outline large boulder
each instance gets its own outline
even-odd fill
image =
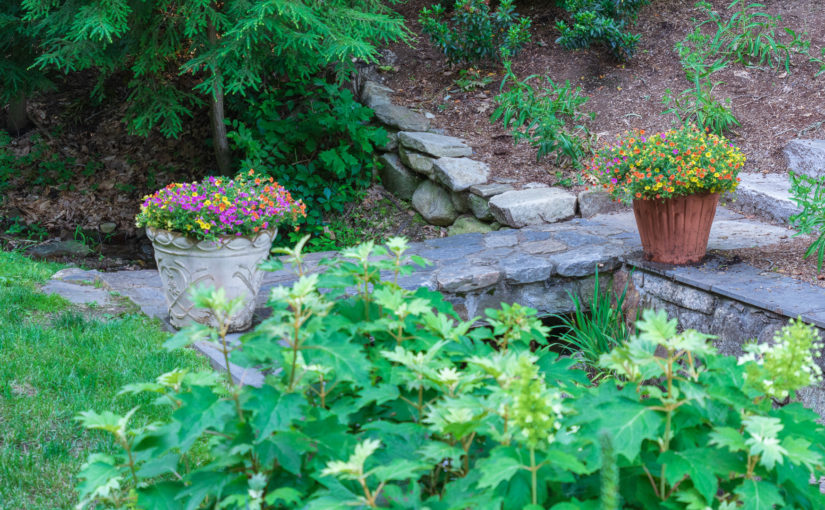
[[[425,131],[429,129],[430,125],[429,121],[423,116],[405,107],[388,103],[380,103],[372,107],[373,111],[380,122],[386,126],[402,131]]]
[[[469,194],[467,202],[471,211],[476,218],[485,221],[489,221],[493,220],[493,217],[489,207],[488,199],[484,198],[475,194]]]
[[[485,183],[488,179],[490,170],[487,164],[469,159],[463,158],[441,157],[433,161],[433,177],[453,191],[462,191],[474,185]]]
[[[382,183],[386,189],[405,200],[410,200],[418,187],[421,183],[421,179],[403,165],[398,156],[390,153],[380,155],[379,160],[382,164],[379,172]]]
[[[392,89],[374,81],[369,80],[363,83],[361,91],[361,102],[366,106],[373,109],[377,106],[383,104],[391,104],[391,96],[394,91]]]
[[[403,146],[400,146],[398,151],[401,161],[408,167],[415,171],[428,176],[432,175],[433,165],[434,160],[430,157],[408,149]]]
[[[420,184],[412,196],[412,204],[414,209],[419,212],[428,223],[441,226],[449,226],[454,222],[458,215],[458,213],[453,205],[450,195],[447,191],[431,181],[427,180]]]
[[[490,225],[483,222],[470,215],[462,215],[456,219],[452,226],[448,227],[448,235],[456,235],[470,233],[487,233],[493,231],[493,229]]]
[[[458,138],[431,133],[423,132],[399,132],[399,142],[404,147],[436,157],[457,157],[470,156],[473,150],[462,140]]]
[[[489,202],[490,209],[495,219],[499,222],[514,228],[520,228],[525,226],[557,222],[571,217],[575,214],[576,196],[570,192],[557,188],[537,188],[524,190],[511,191],[492,197]]]
[[[784,150],[784,152],[788,165],[788,169],[798,174],[803,174],[815,178],[822,177],[825,173],[825,140],[817,140],[795,139],[788,142]]]

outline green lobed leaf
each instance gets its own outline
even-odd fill
[[[740,507],[744,510],[769,510],[783,505],[783,499],[777,487],[772,483],[765,481],[761,481],[750,479],[745,479],[733,492],[739,496],[744,506]]]

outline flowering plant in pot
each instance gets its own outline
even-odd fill
[[[258,265],[267,257],[280,223],[305,215],[305,204],[293,199],[289,192],[268,177],[258,177],[252,169],[233,178],[209,177],[199,182],[171,184],[151,195],[145,197],[136,221],[138,227],[145,227],[147,235],[153,244],[157,264],[167,301],[172,325],[179,328],[195,322],[216,326],[219,321],[209,312],[194,307],[189,291],[197,286],[212,286],[223,289],[228,300],[237,300],[236,311],[226,323],[229,331],[239,331],[249,328],[262,278]]]
[[[710,230],[720,193],[734,191],[739,181],[738,174],[745,161],[745,155],[724,137],[700,130],[693,126],[686,127],[648,135],[643,130],[625,133],[617,142],[598,151],[586,169],[587,173],[617,200],[632,201],[635,216],[646,258],[658,262],[678,264],[697,262],[705,255]]]

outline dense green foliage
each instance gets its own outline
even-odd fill
[[[824,473],[825,432],[815,413],[797,403],[776,407],[764,390],[766,381],[777,380],[776,363],[720,356],[704,334],[689,330],[677,334],[677,324],[662,312],[645,311],[636,336],[600,358],[600,366],[615,377],[596,386],[546,346],[546,328],[534,317],[535,311],[516,305],[486,311],[488,326],[472,329],[474,321],[461,321],[440,295],[423,289],[405,291],[394,283],[406,270],[405,241],[393,238],[386,249],[369,244],[344,251],[323,274],[304,274],[300,250],[293,250],[288,258],[302,277],[291,287],[276,287],[271,294],[272,317],[241,339],[242,350],[230,344],[220,332],[199,326],[181,332],[166,344],[171,349],[207,339],[240,367],[256,366],[269,374],[261,387],[240,386],[227,374],[174,370],[150,382],[131,383],[125,391],[155,395],[157,405],[172,408],[171,420],[149,425],[137,408],[125,414],[87,411],[78,418],[87,428],[108,431],[122,448],[120,452],[92,454],[80,474],[80,507],[98,507],[263,509],[267,508],[338,509],[348,508],[445,509],[721,509],[822,508],[825,498],[808,480]],[[808,356],[781,356],[788,372],[808,375],[790,382],[792,389],[821,381]],[[803,325],[773,347],[792,354],[814,345],[815,329]],[[219,291],[204,289],[196,294],[198,304],[229,316],[237,303],[227,303]],[[191,455],[196,446],[203,449],[201,461]]]
[[[798,231],[798,235],[807,235],[812,233],[817,236],[808,247],[804,256],[807,258],[815,254],[817,259],[817,271],[821,273],[825,254],[825,180],[811,177],[802,174],[790,173],[792,199],[802,211],[790,217],[790,222]]]
[[[620,60],[630,59],[634,55],[640,36],[627,31],[628,25],[636,20],[639,10],[650,0],[559,0],[560,5],[571,14],[571,22],[559,21],[555,25],[561,33],[558,42],[563,46],[570,49],[586,48],[596,44],[604,45],[611,55]]]
[[[784,28],[780,35],[776,33],[781,18],[760,11],[765,5],[753,3],[747,5],[741,0],[736,0],[729,6],[730,16],[724,16],[718,12],[707,2],[701,1],[696,4],[704,19],[694,21],[694,30],[675,46],[691,87],[679,93],[672,93],[668,88],[662,100],[667,107],[666,113],[675,113],[684,124],[695,124],[720,135],[739,125],[739,121],[730,109],[730,98],[720,102],[713,94],[714,88],[722,82],[712,80],[712,75],[724,69],[732,62],[750,66],[784,67],[786,72],[790,72],[791,57],[796,52],[807,54],[811,42],[790,28]]]
[[[516,54],[529,39],[530,19],[519,15],[515,12],[514,0],[502,0],[495,11],[491,11],[487,0],[457,0],[450,19],[446,19],[444,7],[438,4],[422,10],[419,19],[423,31],[446,56],[451,63],[467,63],[493,61],[500,61]]]
[[[16,253],[0,252],[0,351],[4,356],[0,368],[0,481],[0,508],[38,510],[73,507],[77,497],[72,489],[76,482],[74,476],[89,451],[114,452],[112,439],[102,434],[85,430],[72,418],[79,412],[90,407],[123,412],[139,404],[149,420],[168,419],[168,410],[151,406],[145,396],[119,395],[119,388],[130,381],[143,379],[178,367],[191,370],[203,369],[208,365],[192,351],[164,352],[160,347],[168,336],[157,324],[140,315],[119,313],[101,306],[82,312],[58,296],[42,294],[38,288],[60,267],[54,264],[35,263]]]
[[[312,230],[319,229],[325,217],[343,210],[345,204],[357,198],[359,192],[371,184],[376,164],[374,147],[386,143],[387,135],[385,129],[368,124],[373,112],[357,102],[350,91],[316,78],[311,84],[296,82],[277,88],[269,88],[251,101],[244,121],[234,123],[236,131],[230,135],[237,148],[245,154],[243,166],[274,177],[278,183],[311,206],[307,209],[307,220]]]
[[[526,140],[537,149],[537,160],[550,155],[555,155],[556,163],[567,161],[578,169],[589,153],[590,133],[585,123],[588,118],[593,118],[594,113],[586,113],[580,108],[587,102],[587,97],[580,95],[580,87],[573,88],[568,80],[564,85],[557,85],[549,76],[532,75],[520,81],[512,70],[510,63],[505,63],[506,74],[501,85],[501,93],[494,99],[498,105],[491,117],[492,123],[500,120],[512,133],[515,143]],[[544,79],[543,85],[535,86],[531,81],[540,81]]]
[[[631,335],[623,309],[627,285],[618,296],[608,285],[600,284],[598,271],[595,276],[593,293],[587,303],[577,294],[569,294],[574,310],[573,315],[554,315],[560,324],[554,328],[559,334],[559,346],[570,354],[577,356],[590,367],[597,368],[600,357],[627,341]]]
[[[25,13],[20,2],[16,1],[4,1],[0,6],[0,104],[13,100],[22,94],[28,95],[40,89],[48,87],[50,83],[45,74],[39,70],[30,68],[36,58],[37,40],[36,36],[37,32],[28,28],[22,19]]]
[[[376,50],[375,44],[403,36],[402,21],[388,10],[380,0],[334,0],[321,3],[307,0],[233,0],[221,2],[151,0],[122,0],[101,3],[89,0],[30,0],[25,2],[27,19],[43,34],[43,47],[36,59],[38,68],[53,67],[62,71],[93,69],[101,72],[101,85],[96,92],[103,93],[102,80],[116,71],[129,70],[130,76],[129,120],[134,131],[143,134],[156,127],[167,136],[176,136],[180,131],[183,117],[193,115],[197,106],[219,90],[242,95],[288,78],[296,82],[307,79],[332,64],[341,75],[351,68],[353,59],[373,60]],[[178,80],[178,73],[191,73],[196,80]],[[210,39],[210,29],[217,35]]]

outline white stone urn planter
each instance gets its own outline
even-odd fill
[[[181,233],[147,227],[145,232],[153,245],[157,264],[169,310],[169,320],[174,327],[181,328],[196,322],[218,327],[215,317],[210,311],[193,307],[190,295],[191,289],[210,286],[224,289],[228,300],[242,297],[244,305],[241,311],[230,319],[229,332],[248,330],[251,325],[257,295],[260,289],[263,273],[259,267],[269,253],[278,229],[261,232],[255,237],[224,236],[213,241],[197,240],[186,236]]]

